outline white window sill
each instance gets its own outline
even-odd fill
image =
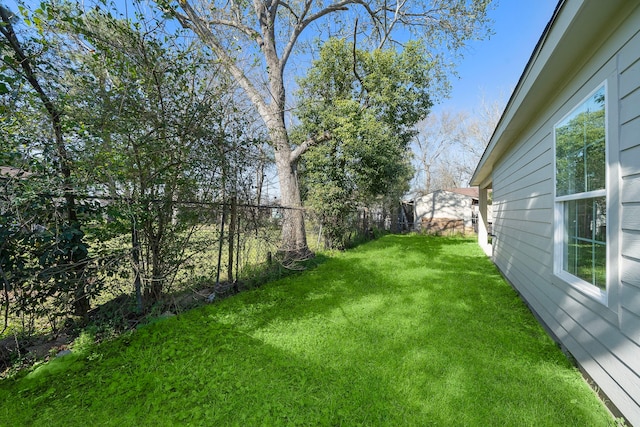
[[[555,272],[555,277],[578,291],[588,297],[608,307],[608,296],[607,292],[565,271]]]

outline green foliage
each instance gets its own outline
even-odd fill
[[[379,49],[369,52],[354,48],[353,44],[340,39],[331,38],[322,46],[319,59],[314,62],[306,77],[299,80],[300,88],[299,96],[302,105],[298,114],[303,124],[302,130],[307,137],[330,130],[333,137],[348,141],[370,142],[380,131],[384,132],[377,139],[392,137],[399,143],[407,143],[414,134],[413,126],[425,116],[432,105],[429,92],[437,90],[431,87],[433,80],[433,70],[423,43],[415,41],[407,43],[400,52],[394,49]]]
[[[605,111],[605,92],[603,87],[576,109],[559,125],[555,129],[556,159],[556,187],[557,195],[561,196],[604,189],[606,182],[605,138],[606,134]]]
[[[107,260],[99,258],[95,252],[91,253],[89,243],[77,222],[71,224],[65,217],[66,208],[64,197],[47,191],[52,181],[36,175],[9,179],[5,177],[1,190],[2,195],[0,217],[0,268],[3,291],[1,299],[5,316],[10,313],[20,319],[24,333],[33,334],[36,320],[41,318],[48,319],[49,327],[55,331],[65,317],[75,314],[74,302],[79,296],[94,297],[102,291],[105,282],[94,273]],[[78,204],[75,209],[86,224],[101,216],[100,207],[88,202]]]
[[[35,369],[27,377],[0,380],[0,424],[25,425],[366,425],[496,425],[575,426],[612,426],[616,423],[602,403],[537,322],[521,300],[471,239],[410,236],[390,236],[336,255],[314,269],[193,311],[145,326],[114,341],[88,348],[84,353],[66,356]]]
[[[45,94],[50,94],[51,105],[58,111],[59,131],[53,126],[40,96],[25,83],[26,76],[4,37],[0,46],[0,108],[12,114],[0,114],[0,166],[10,166],[26,172],[22,176],[0,181],[0,195],[2,268],[4,273],[2,300],[5,318],[22,318],[27,333],[33,332],[35,318],[45,317],[58,326],[69,312],[68,305],[80,298],[93,298],[115,277],[132,270],[140,274],[141,286],[150,307],[170,288],[176,274],[189,257],[185,249],[196,227],[207,225],[216,214],[199,202],[220,202],[224,194],[241,192],[255,175],[249,167],[262,140],[259,132],[254,132],[248,119],[235,109],[232,90],[226,78],[210,65],[207,50],[185,41],[180,32],[165,33],[165,22],[158,16],[142,13],[141,3],[133,2],[134,18],[121,17],[112,4],[86,9],[74,2],[44,2],[39,8],[20,7],[21,18],[14,17],[24,49]],[[137,258],[130,267],[132,229],[137,231]],[[109,246],[110,239],[127,236],[126,245]],[[66,150],[68,161],[61,157],[58,144]],[[60,173],[63,163],[69,167],[69,176]],[[77,219],[63,213],[73,210]]]
[[[183,43],[180,33],[169,35],[162,32],[161,24],[141,16],[139,20],[116,19],[108,13],[94,10],[89,13],[78,15],[70,22],[66,31],[79,34],[94,50],[83,56],[76,73],[70,77],[77,87],[73,95],[78,105],[90,105],[91,109],[78,109],[73,114],[73,131],[83,139],[77,151],[82,179],[110,196],[128,202],[119,204],[121,212],[116,215],[130,230],[135,228],[139,259],[133,268],[140,274],[142,289],[150,308],[171,285],[178,270],[187,258],[185,248],[194,230],[212,216],[197,203],[219,201],[227,193],[239,192],[239,181],[246,176],[243,165],[260,139],[248,133],[246,120],[232,108],[231,90],[224,76],[209,65],[207,54],[200,46]]]
[[[327,234],[330,246],[343,247],[345,234],[350,227],[347,218],[359,204],[369,206],[385,198],[397,201],[408,188],[408,183],[413,172],[409,160],[408,144],[415,133],[414,125],[426,116],[431,106],[429,93],[432,88],[431,63],[427,60],[424,46],[417,42],[409,42],[401,52],[391,49],[380,49],[369,52],[355,49],[353,44],[337,39],[330,39],[324,45],[317,60],[305,78],[300,80],[302,107],[299,114],[301,124],[295,138],[300,141],[329,131],[330,140],[311,149],[302,161],[301,173],[306,202],[318,215]]]

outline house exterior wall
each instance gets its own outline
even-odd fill
[[[472,204],[472,198],[461,194],[444,190],[438,190],[421,197],[416,200],[415,207],[415,220],[416,228],[419,228],[422,223],[437,219],[450,220],[462,220],[465,229],[472,230],[472,216],[474,207]]]
[[[583,369],[631,423],[640,426],[640,6],[627,2],[627,13],[620,15],[603,39],[569,68],[558,71],[555,89],[543,107],[513,139],[510,147],[495,161],[491,175],[493,194],[493,228],[495,236],[492,243],[493,259],[500,270],[519,292],[556,339],[572,354]],[[566,282],[554,273],[554,186],[554,126],[604,81],[607,86],[607,124],[608,164],[607,199],[609,280],[606,301],[599,300]]]

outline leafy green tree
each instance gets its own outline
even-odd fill
[[[79,137],[78,153],[87,184],[93,183],[98,194],[104,194],[121,201],[120,214],[122,222],[132,228],[134,251],[134,271],[147,306],[158,301],[188,257],[185,250],[194,232],[202,223],[206,210],[184,207],[190,204],[206,201],[222,201],[225,193],[224,177],[233,158],[225,155],[235,139],[248,139],[233,111],[232,88],[220,73],[210,66],[210,62],[198,45],[182,43],[180,34],[167,34],[162,31],[162,18],[137,13],[135,19],[116,18],[110,13],[95,9],[84,12],[76,11],[65,20],[67,32],[81,36],[81,44],[88,47],[87,51],[78,55],[78,70],[70,77],[76,86],[74,103],[91,107],[76,110],[74,130]]]
[[[307,201],[320,216],[332,246],[340,245],[347,226],[346,218],[359,205],[368,206],[385,197],[394,196],[397,200],[408,188],[412,170],[409,161],[409,143],[415,134],[414,125],[428,114],[431,104],[430,93],[432,89],[432,64],[426,58],[424,44],[417,42],[408,42],[401,51],[390,49],[361,50],[345,40],[333,38],[325,43],[307,76],[299,81],[301,102],[299,131],[302,139],[315,134],[331,135],[325,144],[311,148],[303,161],[303,175]]]
[[[268,131],[277,169],[282,203],[291,208],[285,211],[282,233],[282,251],[291,256],[308,254],[303,213],[297,208],[301,207],[301,197],[297,179],[297,166],[303,155],[313,146],[326,142],[330,138],[328,133],[308,134],[309,138],[295,143],[290,137],[287,113],[296,109],[287,93],[295,73],[288,73],[286,69],[294,57],[306,53],[304,48],[310,39],[306,34],[315,31],[323,38],[328,34],[356,33],[355,22],[361,20],[360,31],[364,35],[360,40],[367,46],[383,47],[409,34],[422,38],[430,49],[427,54],[433,65],[432,74],[441,78],[441,88],[447,88],[445,75],[450,65],[460,53],[468,40],[481,37],[485,32],[488,19],[486,13],[491,0],[466,0],[460,1],[438,0],[423,1],[341,0],[329,2],[317,2],[312,0],[286,1],[258,0],[251,2],[213,0],[193,1],[156,0],[163,10],[176,17],[183,26],[192,30],[211,50],[217,63],[224,67],[235,80],[261,116]],[[402,111],[392,106],[388,111]],[[296,72],[303,71],[296,66]]]
[[[44,76],[39,91],[28,85],[23,63],[11,55],[14,19],[7,14],[2,27],[7,42],[3,44],[0,108],[10,113],[0,119],[0,135],[3,139],[1,162],[27,173],[2,180],[0,266],[6,315],[9,311],[9,293],[18,298],[14,310],[32,310],[30,318],[51,314],[52,318],[66,314],[68,305],[82,301],[84,314],[88,313],[90,298],[102,290],[105,272],[94,269],[119,254],[102,253],[101,241],[131,232],[133,268],[140,297],[145,294],[147,306],[158,300],[189,256],[185,250],[196,228],[210,215],[198,202],[224,202],[226,195],[239,192],[238,185],[247,181],[252,155],[257,157],[261,136],[247,132],[253,119],[238,109],[232,84],[212,65],[206,51],[196,43],[186,43],[182,34],[165,32],[163,17],[144,13],[139,2],[130,20],[107,6],[82,11],[76,3],[58,1],[45,3],[35,10],[21,9],[29,26],[19,28],[34,39],[21,45],[23,56],[32,64],[33,76]],[[73,198],[77,218],[85,223],[83,230],[69,226],[66,197]],[[109,222],[105,224],[106,215],[87,217],[90,210],[106,204]],[[62,140],[52,138],[51,118],[56,118]],[[101,200],[99,204],[78,203],[78,195]],[[71,166],[70,175],[58,172],[63,159]],[[71,263],[65,257],[84,255],[85,263]],[[43,98],[49,99],[58,116],[43,107]],[[43,312],[52,303],[60,312]],[[82,273],[69,266],[82,265]],[[85,244],[91,237],[92,249]]]
[[[5,7],[0,5],[0,52],[2,60],[0,67],[0,92],[18,112],[15,116],[29,117],[28,110],[40,118],[40,128],[30,136],[15,117],[2,122],[7,137],[3,151],[11,151],[12,155],[2,155],[6,159],[19,163],[26,161],[39,165],[39,172],[43,176],[31,178],[28,182],[44,181],[48,185],[45,205],[50,205],[45,212],[62,212],[63,216],[53,215],[40,216],[37,224],[43,231],[29,231],[25,224],[13,229],[18,235],[11,234],[20,242],[23,234],[42,240],[36,255],[43,270],[37,280],[50,295],[70,294],[70,302],[76,315],[86,317],[90,306],[91,293],[85,274],[85,269],[88,262],[88,249],[81,226],[79,211],[84,209],[78,205],[74,189],[74,163],[69,150],[69,142],[65,126],[65,100],[57,77],[65,66],[59,57],[59,45],[45,33],[43,24],[49,16],[44,4],[35,15],[20,7],[28,27],[15,27],[20,22],[18,16]],[[3,260],[19,259],[15,251],[23,246],[9,248],[11,240],[7,237],[3,246],[4,253]],[[2,226],[11,228],[12,219],[7,219]],[[15,152],[21,149],[27,154],[26,158]],[[21,198],[10,202],[19,205]],[[35,120],[29,119],[24,123],[32,124]],[[55,197],[61,197],[63,202],[57,201]],[[23,28],[22,35],[17,28]],[[8,106],[4,100],[4,110]],[[33,156],[32,149],[38,153]]]

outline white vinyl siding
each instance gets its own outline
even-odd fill
[[[487,164],[478,174],[479,180],[492,188],[494,222],[493,259],[502,273],[523,297],[550,332],[568,352],[572,354],[584,370],[633,425],[640,424],[640,4],[626,1],[614,20],[607,21],[607,31],[598,43],[591,43],[575,61],[549,71],[536,59],[524,75],[524,81],[514,96],[518,103],[505,113],[506,121],[500,125],[490,147],[497,147],[493,156],[485,156]],[[606,301],[600,300],[582,287],[574,285],[554,272],[554,262],[559,256],[554,240],[556,205],[554,173],[554,126],[606,81],[608,148],[606,194],[608,205],[607,218],[609,277]],[[552,44],[547,52],[544,47],[536,58],[561,58],[576,45],[575,40],[561,48]],[[586,0],[582,3],[569,0],[567,5],[578,8],[582,4],[595,9],[605,2]],[[538,104],[534,112],[522,107],[532,99]],[[558,43],[559,35],[549,34],[547,43]],[[558,25],[572,18],[561,14]],[[538,72],[546,77],[538,81],[532,80]],[[550,86],[544,94],[538,90],[545,85]],[[532,87],[538,89],[529,93],[522,90]],[[519,110],[528,111],[524,118]]]
[[[636,33],[630,42],[625,45],[620,54],[620,119],[621,123],[620,134],[620,140],[621,194],[621,204],[622,208],[621,223],[621,279],[620,315],[621,331],[632,341],[640,347],[640,158],[640,55],[638,51],[640,44],[640,33]]]

